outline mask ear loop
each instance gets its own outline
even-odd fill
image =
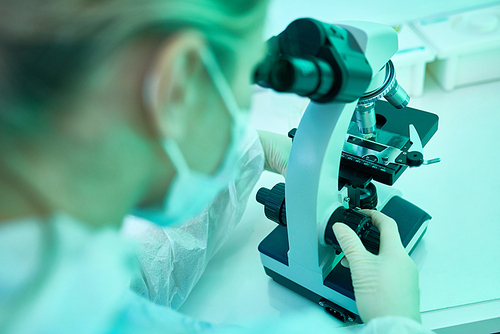
[[[224,76],[221,68],[213,53],[208,47],[200,51],[200,56],[205,65],[206,69],[214,84],[224,104],[228,110],[228,112],[232,119],[233,126],[233,130],[238,127],[245,127],[244,133],[248,130],[249,112],[250,111],[241,109],[235,98],[235,95],[227,80]],[[233,136],[239,137],[232,131],[233,139],[239,139]]]
[[[229,84],[222,74],[222,70],[213,53],[209,48],[200,49],[200,57],[204,64],[208,73],[217,89],[222,100],[227,107],[229,112],[233,119],[235,119],[239,116],[234,113],[240,110],[240,108],[234,97],[234,94]],[[157,70],[153,67],[150,67],[145,76],[142,87],[142,98],[143,106],[148,110],[154,110],[157,108],[156,101],[159,101],[159,93],[160,77]]]
[[[152,112],[158,108],[157,102],[159,97],[158,95],[159,93],[160,77],[156,68],[152,66],[150,66],[147,71],[144,77],[142,87],[142,102],[143,106],[148,112]]]
[[[145,75],[142,91],[142,98],[144,106],[146,109],[151,111],[158,107],[155,101],[158,101],[159,95],[160,77],[155,70],[155,68],[150,68]],[[171,162],[178,173],[178,177],[186,171],[190,169],[177,143],[171,138],[162,139],[162,145]]]
[[[240,108],[234,97],[234,93],[231,88],[228,82],[224,77],[222,73],[222,70],[215,57],[212,51],[208,48],[204,48],[204,49],[200,51],[200,56],[202,60],[205,64],[206,69],[218,91],[221,98],[228,109],[228,111],[234,120],[239,116],[234,113],[240,110]]]
[[[143,107],[149,112],[151,112],[158,109],[157,101],[159,101],[160,85],[161,78],[158,69],[154,66],[149,66],[148,70],[147,70],[143,80],[142,91],[142,99]],[[162,139],[162,145],[170,160],[179,175],[190,168],[189,167],[180,148],[174,140],[170,138]]]
[[[244,116],[238,114],[241,110],[235,99],[234,94],[226,78],[223,76],[221,68],[212,51],[208,48],[204,48],[199,51],[200,57],[205,66],[207,72],[214,84],[224,105],[225,105],[233,123]],[[159,98],[159,93],[160,77],[157,70],[152,66],[146,73],[142,89],[142,99],[144,107],[149,110],[153,110],[159,106],[155,105]],[[162,142],[165,150],[178,173],[181,173],[190,169],[177,143],[172,139],[167,139]]]

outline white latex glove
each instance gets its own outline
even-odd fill
[[[357,307],[361,318],[366,323],[374,318],[388,316],[404,316],[421,323],[418,275],[416,266],[402,245],[396,221],[377,211],[367,210],[360,210],[372,218],[372,222],[380,231],[380,246],[379,255],[375,255],[367,251],[354,231],[342,223],[337,223],[332,226],[337,239],[347,259],[350,268]]]
[[[265,157],[265,163],[264,168],[269,171],[281,174],[286,177],[286,171],[288,163],[288,160],[292,144],[292,140],[284,135],[266,131],[257,130],[264,151]]]

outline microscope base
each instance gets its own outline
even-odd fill
[[[325,298],[312,290],[318,291],[318,287],[305,287],[290,279],[295,273],[290,273],[288,254],[289,249],[287,228],[283,226],[277,226],[259,245],[259,249],[266,274],[278,283],[322,306],[331,314],[342,321],[356,322],[361,323],[360,317],[348,305]],[[380,211],[396,220],[403,245],[410,254],[425,233],[428,223],[431,218],[427,213],[413,204],[398,196],[393,196]],[[350,300],[354,301],[354,292],[349,269],[338,264],[324,280],[322,289],[330,289],[335,291]]]
[[[264,266],[266,274],[279,284],[325,308],[326,311],[342,322],[350,322],[363,323],[360,316],[334,303],[311,291],[272,270]],[[325,285],[331,284],[336,285],[335,281],[331,281],[331,275],[335,270],[335,268],[325,281]],[[350,280],[350,271],[346,268],[342,267],[347,273],[347,275],[342,275],[344,279],[348,278],[352,290],[352,284]],[[354,300],[354,294],[352,298]]]

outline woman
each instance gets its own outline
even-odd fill
[[[0,286],[0,333],[85,333],[216,332],[301,330],[314,328],[314,319],[304,317],[295,321],[250,329],[210,325],[184,316],[172,310],[181,305],[208,261],[240,218],[246,199],[265,163],[268,169],[284,173],[289,143],[269,133],[260,133],[260,138],[246,129],[250,94],[248,77],[262,53],[260,35],[266,4],[256,0],[108,0],[96,1],[74,0],[21,1],[7,0],[0,5]],[[394,222],[382,215],[369,212],[382,234],[381,254],[376,257],[366,252],[355,235],[341,224],[335,224],[335,232],[350,263],[360,316],[369,324],[365,330],[422,331],[418,306],[418,282],[416,268],[402,248]],[[125,216],[130,213],[161,226],[186,223],[170,230],[134,222],[124,232],[137,241],[132,243],[121,236],[118,229]],[[161,253],[161,248],[167,249],[159,264],[153,262]]]

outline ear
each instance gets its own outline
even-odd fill
[[[200,91],[199,86],[203,81],[206,75],[203,69],[203,64],[200,55],[203,49],[207,47],[206,42],[202,35],[193,31],[182,31],[171,36],[160,44],[155,57],[144,78],[143,85],[143,103],[149,118],[152,132],[162,138],[168,137],[182,139],[186,134],[191,115],[190,111],[194,110],[192,106],[197,103],[197,99],[203,98],[197,95]]]

